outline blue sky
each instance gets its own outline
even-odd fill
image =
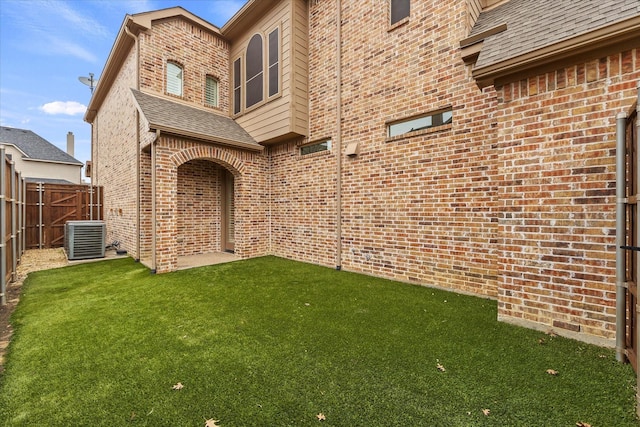
[[[77,79],[81,76],[89,77],[90,72],[99,78],[113,43],[126,14],[133,14],[176,6],[180,6],[220,28],[247,0],[0,0],[0,125],[30,130],[66,151],[66,135],[70,130],[75,136],[75,157],[83,163],[90,159],[90,125],[82,120],[91,95],[90,90]]]

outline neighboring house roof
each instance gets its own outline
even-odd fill
[[[175,135],[257,151],[263,150],[263,146],[257,143],[242,127],[229,117],[179,103],[168,99],[162,98],[131,89],[135,100],[141,113],[149,124],[149,130],[157,130]]]
[[[33,132],[29,130],[0,126],[0,144],[13,145],[23,153],[23,160],[32,160],[70,164],[82,166],[84,164],[73,157]]]
[[[62,179],[40,178],[26,177],[25,180],[26,182],[33,183],[55,184],[75,184],[67,180]]]
[[[474,68],[474,75],[478,78],[495,71],[500,67],[539,63],[545,59],[549,62],[553,58],[575,54],[625,40],[638,44],[640,39],[640,0],[582,0],[578,2],[574,0],[511,0],[506,3],[481,13],[472,30],[469,38],[478,37],[483,43]],[[505,24],[507,28],[492,34],[491,30]],[[486,37],[482,37],[482,33],[487,33]]]

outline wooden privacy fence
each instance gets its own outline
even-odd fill
[[[16,269],[20,258],[26,249],[38,249],[64,247],[65,222],[77,220],[98,220],[103,218],[103,195],[102,188],[85,185],[67,184],[55,184],[39,182],[27,183],[20,173],[16,171],[14,162],[7,158],[4,146],[0,146],[0,305],[7,305],[7,284],[16,279]]]
[[[60,247],[64,246],[65,225],[67,221],[86,220],[99,220],[103,218],[103,195],[102,188],[93,186],[68,184],[39,183],[26,183],[26,223],[25,227],[26,241],[26,249],[39,249]]]
[[[24,250],[24,217],[25,183],[20,173],[15,171],[15,163],[7,158],[4,146],[0,146],[0,305],[7,305],[6,284],[14,280],[17,264]]]

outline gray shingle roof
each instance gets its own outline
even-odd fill
[[[177,135],[258,151],[264,149],[241,126],[232,119],[215,113],[192,107],[166,99],[144,93],[137,90],[131,89],[135,99],[141,112],[149,123],[149,127],[154,130],[156,129]]]
[[[476,64],[476,68],[482,68],[568,39],[640,15],[640,0],[512,0],[491,10],[481,13],[470,35],[475,35],[503,23],[507,23],[507,30],[486,38]]]
[[[47,161],[68,163],[81,165],[84,164],[73,157],[33,132],[29,130],[0,126],[0,144],[11,144],[15,146],[25,154],[24,158]]]

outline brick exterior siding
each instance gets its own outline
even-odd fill
[[[500,254],[499,317],[505,319],[520,319],[557,328],[610,338],[615,338],[615,118],[617,112],[628,111],[637,96],[636,83],[640,77],[640,49],[634,49],[510,83],[498,88],[498,136],[500,180],[499,192],[504,210],[499,220]]]
[[[336,161],[342,161],[342,269],[497,299],[500,319],[543,329],[550,328],[611,345],[615,330],[615,115],[632,106],[640,73],[639,48],[480,90],[462,59],[458,42],[468,36],[467,2],[413,1],[410,18],[391,28],[386,0],[342,0],[340,135],[338,129],[336,1],[310,0],[308,6],[308,86],[309,134],[264,147],[264,152],[255,152],[163,134],[156,140],[156,266],[158,273],[177,269],[177,257],[221,250],[221,177],[225,169],[235,176],[235,252],[243,258],[271,254],[335,268],[337,251]],[[138,118],[129,88],[136,86],[136,54],[131,51],[93,124],[95,183],[105,186],[105,211],[109,238],[120,240],[131,254],[147,262],[152,258],[152,164],[150,144],[154,139],[142,117]],[[212,75],[219,79],[220,114],[230,115],[230,42],[176,17],[157,22],[139,37],[140,89],[164,95],[166,60],[176,61],[184,67],[184,95],[176,101],[203,107],[205,75]],[[388,138],[387,127],[391,122],[451,109],[452,123]],[[300,145],[328,139],[334,144],[330,150],[301,156]],[[359,144],[359,155],[348,157],[344,152],[346,145]],[[136,227],[138,178],[140,227]],[[145,147],[138,158],[138,141]]]

